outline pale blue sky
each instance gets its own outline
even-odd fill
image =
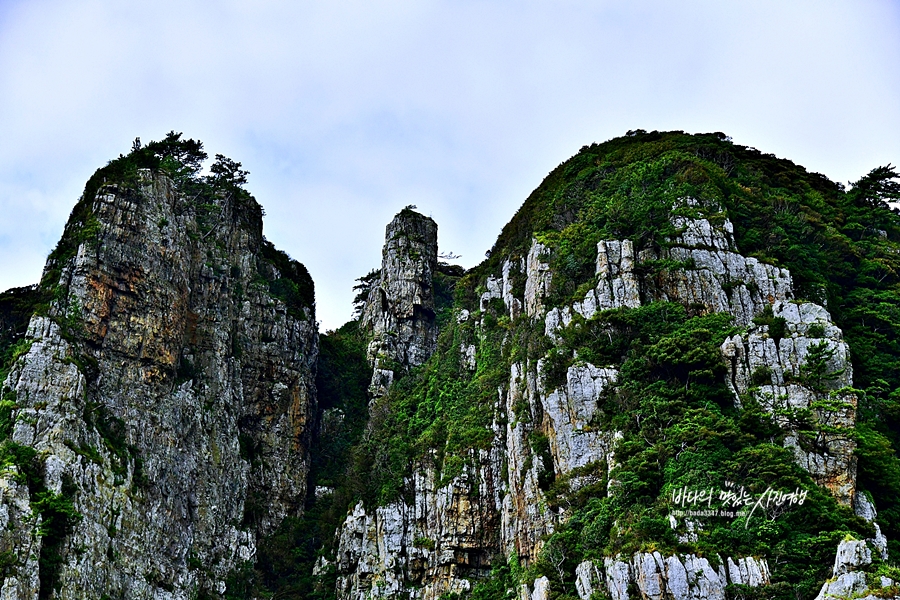
[[[403,205],[414,204],[438,221],[441,250],[461,254],[460,265],[474,266],[527,195],[551,169],[589,142],[606,140],[635,128],[725,132],[738,142],[790,159],[841,182],[857,178],[876,165],[900,162],[900,3],[893,1],[575,1],[253,2],[0,0],[0,289],[34,283],[89,175],[109,159],[129,150],[133,138],[158,139],[172,129],[203,140],[210,154],[224,153],[251,171],[248,187],[266,209],[265,233],[275,244],[306,264],[316,281],[319,317],[325,329],[338,326],[350,317],[353,280],[379,264],[385,224]]]

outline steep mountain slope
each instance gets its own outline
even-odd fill
[[[220,155],[202,177],[203,145],[174,133],[109,163],[89,180],[38,285],[0,293],[0,598],[208,598],[629,599],[821,598],[900,597],[900,216],[885,203],[900,196],[895,170],[882,166],[846,189],[787,161],[734,144],[722,134],[636,132],[583,150],[551,172],[505,227],[483,263],[469,271],[438,262],[438,224],[407,206],[387,227],[380,268],[359,279],[356,318],[336,331],[316,331],[312,280],[303,266],[272,247],[262,236],[262,209],[246,190],[242,166]]]
[[[338,598],[534,595],[634,597],[816,596],[826,578],[847,576],[851,593],[866,589],[864,570],[891,575],[883,530],[897,559],[898,421],[898,281],[900,222],[884,201],[898,195],[892,169],[876,170],[848,191],[787,161],[732,144],[725,136],[635,132],[627,137],[588,147],[552,172],[504,229],[486,261],[461,278],[451,278],[455,299],[436,309],[440,328],[435,352],[425,364],[392,369],[390,391],[371,402],[366,430],[352,453],[349,480],[366,482],[340,497],[349,511],[333,541],[325,539],[316,571],[326,591],[334,580]],[[383,282],[395,279],[398,260],[384,261],[380,275],[363,281],[372,287],[363,315],[376,303],[384,312]],[[831,565],[844,537],[868,540],[869,558]],[[699,502],[683,496],[705,490],[716,497],[702,508],[730,509],[725,516],[689,513]],[[741,491],[764,506],[736,516]],[[765,506],[767,490],[784,495]]]
[[[286,516],[299,514],[306,488],[310,426],[315,410],[314,366],[318,349],[311,281],[304,267],[276,250],[262,236],[262,209],[241,186],[245,175],[239,164],[219,156],[207,178],[197,176],[203,154],[201,144],[174,134],[111,162],[92,177],[45,269],[40,288],[31,294],[33,317],[8,358],[10,370],[3,384],[4,424],[2,496],[4,576],[0,597],[9,598],[219,598],[230,580],[255,559],[257,540],[275,530]]]

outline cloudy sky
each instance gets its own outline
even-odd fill
[[[505,223],[543,176],[585,144],[615,137],[631,129],[727,132],[737,142],[790,159],[839,181],[854,180],[877,165],[900,162],[900,4],[895,0],[528,1],[227,1],[0,0],[0,289],[34,283],[90,173],[121,153],[127,153],[134,138],[159,139],[172,129],[202,140],[210,154],[222,153],[241,162],[250,172],[248,188],[266,209],[265,236],[308,267],[316,281],[318,314],[324,328],[337,327],[350,317],[353,280],[379,264],[385,224],[405,205],[414,204],[438,221],[441,251],[463,255],[457,262],[469,268],[480,261]]]

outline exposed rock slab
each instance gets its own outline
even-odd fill
[[[270,295],[268,283],[286,275],[264,260],[261,215],[252,197],[218,196],[206,228],[200,231],[195,207],[166,177],[141,170],[137,190],[105,185],[90,202],[93,232],[60,267],[55,299],[47,315],[32,318],[27,335],[32,347],[15,364],[4,385],[18,394],[14,441],[35,448],[42,461],[46,488],[70,498],[81,517],[63,544],[60,580],[66,582],[55,598],[185,598],[199,590],[222,593],[227,575],[255,555],[258,538],[272,532],[285,516],[299,514],[306,489],[308,426],[315,403],[313,372],[317,351],[317,333],[311,305],[291,316],[287,305]],[[26,578],[3,589],[32,590],[36,569],[28,569]],[[4,495],[3,504],[12,519],[23,499]],[[20,563],[29,564],[34,550],[20,554]]]
[[[362,314],[361,325],[371,330],[371,339],[367,351],[369,361],[375,371],[370,388],[373,397],[384,395],[392,383],[394,371],[422,364],[434,352],[436,341],[433,283],[433,274],[437,266],[437,225],[432,219],[406,208],[387,225],[380,277],[371,290]]]

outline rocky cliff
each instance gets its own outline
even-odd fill
[[[0,481],[0,598],[289,598],[471,600],[842,598],[900,596],[900,438],[900,218],[885,202],[900,194],[892,168],[877,169],[847,189],[783,160],[734,144],[722,134],[635,133],[586,148],[551,172],[508,224],[483,263],[468,271],[438,262],[436,222],[407,206],[387,227],[380,269],[361,279],[359,319],[324,335],[316,332],[311,281],[305,270],[262,238],[261,208],[245,190],[241,166],[219,155],[208,176],[200,176],[201,146],[176,134],[111,163],[90,180],[39,285],[0,295],[2,477]]]
[[[573,490],[588,486],[592,494],[613,494],[608,482],[615,465],[614,449],[622,433],[597,427],[602,396],[615,388],[621,370],[578,361],[566,368],[563,385],[548,385],[543,371],[546,358],[511,363],[508,380],[498,388],[500,399],[493,407],[490,447],[470,454],[469,468],[448,483],[428,461],[414,469],[404,486],[413,501],[391,503],[368,514],[360,502],[340,530],[337,560],[339,596],[350,598],[411,596],[434,600],[447,593],[468,591],[473,578],[489,576],[491,558],[513,554],[529,562],[539,558],[544,541],[567,516],[563,506],[553,506],[541,480],[551,476]],[[603,240],[597,243],[596,285],[572,305],[543,310],[551,272],[547,266],[548,250],[535,240],[526,257],[517,265],[504,259],[499,277],[487,277],[478,303],[486,315],[493,299],[502,300],[502,311],[511,319],[543,320],[547,338],[561,341],[563,328],[585,327],[599,311],[638,307],[646,303],[675,300],[702,312],[723,312],[744,326],[768,310],[787,323],[779,352],[749,351],[745,349],[774,343],[768,334],[752,333],[727,339],[722,351],[733,363],[729,381],[739,406],[741,396],[750,393],[750,372],[764,369],[780,382],[805,363],[812,341],[803,335],[816,323],[829,333],[821,337],[838,349],[829,355],[828,371],[840,374],[834,388],[847,388],[851,383],[845,343],[825,310],[814,304],[791,304],[791,274],[736,253],[729,219],[722,217],[722,225],[714,228],[708,219],[672,219],[683,233],[671,239],[663,255],[685,266],[650,278],[640,273],[640,265],[660,259],[656,252],[635,254],[630,240]],[[628,562],[606,557],[603,563],[584,562],[577,567],[583,598],[589,598],[593,588],[606,589],[613,598],[628,598],[626,590],[634,583],[645,597],[722,597],[727,584],[757,586],[769,583],[768,565],[746,556],[713,569],[706,559],[687,554],[663,557],[657,552],[636,555]],[[852,499],[855,475],[851,441],[844,435],[818,453],[804,453],[794,435],[786,438],[800,463],[847,504]],[[752,388],[752,394],[769,401],[766,410],[775,413],[774,398],[785,405],[808,409],[816,394],[798,382],[779,390],[768,384]],[[457,324],[472,320],[476,339],[485,336],[485,322],[463,311],[456,316]],[[525,273],[524,296],[515,297],[510,273]],[[548,582],[537,582],[532,598],[546,598]],[[838,418],[852,425],[852,402]],[[461,346],[461,363],[476,354]],[[534,439],[545,440],[546,446],[537,448]],[[697,207],[698,202],[690,198],[683,204]],[[731,283],[727,294],[721,286]]]
[[[591,148],[553,172],[506,229],[486,262],[456,282],[456,302],[446,307],[434,357],[395,382],[392,391],[372,404],[375,415],[362,445],[371,455],[368,484],[381,491],[353,504],[319,563],[335,569],[337,598],[513,597],[699,598],[807,596],[866,592],[896,594],[891,577],[879,580],[856,570],[852,584],[822,583],[864,565],[875,573],[874,562],[839,558],[850,551],[839,547],[837,561],[852,567],[829,569],[842,535],[861,548],[885,548],[885,535],[861,524],[853,513],[874,520],[857,481],[858,406],[851,347],[825,305],[827,297],[805,263],[798,281],[790,256],[741,252],[739,237],[755,245],[754,232],[740,232],[731,215],[749,223],[746,206],[769,185],[753,165],[739,176],[725,171],[739,151],[719,138],[671,140],[658,147],[645,143],[639,160],[620,148]],[[677,490],[710,491],[700,507],[676,503]],[[722,154],[705,157],[700,141],[715,144]],[[380,277],[397,277],[385,261]],[[815,552],[801,540],[819,536]],[[819,188],[828,185],[800,173]]]
[[[437,225],[433,220],[407,208],[400,212],[387,227],[379,279],[373,282],[361,318],[361,326],[369,330],[371,339],[367,349],[367,356],[373,368],[373,377],[370,389],[371,395],[376,398],[386,394],[398,370],[404,372],[425,362],[435,349],[436,337],[433,274],[437,266]]]
[[[225,592],[228,578],[255,560],[257,540],[273,531],[285,516],[301,511],[306,488],[310,424],[315,411],[314,368],[318,343],[309,278],[304,269],[264,241],[260,206],[236,184],[204,185],[162,168],[142,168],[170,148],[156,144],[119,160],[125,175],[106,167],[90,182],[43,274],[46,303],[33,317],[3,388],[4,398],[13,400],[11,438],[3,448],[14,459],[3,475],[4,550],[10,555],[0,593],[3,598],[213,598]]]

